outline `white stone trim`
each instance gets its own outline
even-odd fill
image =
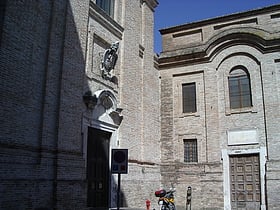
[[[258,135],[259,137],[258,130],[256,129],[247,129],[245,130],[235,129],[233,130],[229,130],[227,131],[228,141],[228,145],[238,145],[255,144],[259,144],[259,140]]]

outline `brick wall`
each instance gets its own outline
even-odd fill
[[[261,208],[276,209],[279,202],[275,199],[274,192],[278,189],[277,185],[272,186],[272,181],[278,183],[280,179],[274,178],[278,171],[279,157],[273,148],[277,147],[277,140],[280,136],[275,131],[279,129],[275,124],[279,119],[279,108],[272,104],[279,104],[279,85],[275,83],[280,79],[277,71],[279,60],[279,35],[276,28],[279,23],[279,5],[254,11],[241,13],[183,25],[161,30],[163,41],[163,51],[159,59],[159,66],[161,78],[161,139],[162,163],[161,172],[163,185],[169,186],[173,184],[177,189],[177,207],[183,209],[185,205],[185,198],[187,186],[192,186],[192,209],[229,209],[231,204],[229,179],[228,156],[233,155],[258,153],[261,159],[260,164],[262,198],[261,203]],[[236,65],[243,65],[248,71],[250,76],[253,106],[248,109],[232,110],[229,105],[228,79],[229,73]],[[187,114],[182,112],[182,84],[196,82],[197,112]],[[183,139],[197,139],[198,149],[198,163],[184,163]],[[229,141],[229,132],[236,131],[244,132],[251,130],[258,132],[254,143],[244,142],[237,145],[231,145]]]
[[[159,87],[158,72],[154,67],[153,38],[153,10],[158,1],[120,1],[116,4],[114,17],[109,17],[91,1],[66,0],[50,1],[18,1],[6,0],[5,5],[5,15],[1,15],[1,52],[0,60],[1,74],[1,124],[2,132],[0,144],[1,166],[0,172],[1,182],[0,209],[34,209],[38,208],[51,209],[86,209],[87,191],[86,168],[86,150],[87,126],[94,126],[86,120],[93,118],[93,113],[87,109],[83,101],[83,95],[89,90],[95,93],[101,90],[111,91],[116,100],[116,106],[122,108],[124,120],[119,129],[117,125],[111,124],[112,134],[111,147],[128,148],[130,159],[129,174],[124,176],[123,192],[126,204],[131,207],[145,207],[145,199],[151,199],[155,190],[160,184],[159,165],[160,159],[159,138],[160,134],[159,107]],[[101,77],[100,64],[103,53],[115,41],[120,41],[119,58],[113,72],[119,80],[116,84]],[[134,191],[141,186],[140,192]]]

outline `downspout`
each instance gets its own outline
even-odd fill
[[[264,123],[265,137],[266,146],[267,160],[269,159],[268,156],[269,158],[268,147],[268,141],[267,128],[266,113],[265,101],[264,96],[263,78],[262,68],[261,67],[261,63],[260,66],[260,73],[261,85],[262,97],[263,109],[264,113],[263,115],[264,119]]]
[[[58,167],[58,145],[59,137],[58,139],[59,133],[59,122],[60,116],[61,98],[61,94],[62,78],[63,70],[64,52],[66,32],[67,18],[67,12],[69,1],[70,0],[66,0],[64,7],[64,14],[62,15],[64,22],[62,33],[61,44],[60,53],[59,76],[58,80],[57,99],[57,106],[56,104],[57,110],[57,116],[55,121],[56,123],[55,141],[53,165],[54,178],[53,179],[53,208],[54,210],[58,209],[57,206],[57,187]]]
[[[208,164],[208,136],[207,121],[207,113],[206,98],[206,86],[205,88],[206,84],[205,77],[205,72],[203,72],[203,81],[204,91],[203,89],[204,93],[204,116],[205,120],[204,118],[205,128],[205,139],[206,147],[205,145],[206,155],[206,161]]]
[[[42,153],[43,149],[42,144],[43,146],[44,131],[45,115],[46,109],[45,111],[46,105],[45,107],[46,102],[48,79],[49,60],[50,56],[51,38],[52,31],[53,13],[54,7],[54,3],[55,2],[51,1],[51,8],[48,27],[47,47],[46,57],[45,61],[44,76],[43,81],[44,79],[44,85],[42,89],[42,98],[40,118],[41,118],[39,130],[39,140],[38,145],[39,151],[37,164],[39,164],[40,166],[42,159]]]
[[[265,102],[264,95],[263,78],[263,74],[261,66],[261,63],[259,63],[260,69],[261,88],[262,94],[263,111],[264,125],[265,136],[266,148],[266,161],[270,160],[269,159],[268,146],[268,140],[267,129],[266,112]],[[264,178],[265,198],[265,203],[266,207],[268,205],[267,196],[267,178],[266,174],[267,170],[267,165],[265,162],[265,173]]]

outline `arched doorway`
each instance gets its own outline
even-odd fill
[[[120,116],[121,109],[117,107],[117,101],[113,93],[108,90],[100,90],[91,95],[93,99],[93,104],[90,105],[83,116],[83,133],[88,134],[84,136],[84,151],[86,160],[87,196],[87,206],[99,209],[108,209],[112,205],[114,198],[114,187],[113,178],[110,171],[110,152],[112,148],[117,148],[117,130],[122,120],[122,116]]]

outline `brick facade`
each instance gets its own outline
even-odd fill
[[[109,150],[113,148],[129,148],[129,175],[122,175],[122,206],[137,207],[145,207],[145,200],[151,196],[155,188],[160,185],[159,171],[160,155],[159,143],[160,138],[159,103],[159,88],[158,71],[154,66],[153,37],[153,12],[158,3],[154,0],[115,1],[114,14],[110,16],[96,5],[94,0],[89,1],[69,0],[47,1],[19,1],[5,0],[1,5],[1,30],[1,54],[0,58],[1,74],[1,138],[0,145],[1,165],[0,174],[1,184],[0,209],[87,209],[88,184],[87,171],[87,140],[89,127],[106,131],[111,136]],[[103,78],[100,67],[104,52],[116,41],[119,41],[118,58],[113,72],[114,80]],[[109,197],[109,207],[116,207],[116,176],[112,174],[108,191]],[[97,105],[88,109],[82,98],[89,91],[98,98]],[[104,109],[103,98],[107,98],[113,107]],[[151,147],[157,151],[155,158]],[[117,111],[123,109],[121,115]]]
[[[163,51],[158,59],[154,57],[153,42],[154,10],[159,2],[155,0],[115,0],[114,13],[110,16],[96,5],[96,0],[19,1],[5,0],[1,2],[0,64],[1,118],[0,161],[0,209],[93,209],[87,205],[90,182],[87,170],[90,135],[90,130],[94,128],[104,132],[110,136],[108,150],[115,148],[128,148],[129,173],[121,175],[121,206],[133,208],[146,208],[145,199],[151,200],[151,208],[159,207],[153,192],[160,187],[176,187],[175,201],[178,210],[185,208],[187,186],[192,186],[192,209],[230,209],[230,190],[229,165],[231,156],[257,154],[260,159],[261,208],[277,209],[279,205],[277,194],[280,186],[278,176],[280,165],[278,149],[279,129],[279,70],[280,66],[279,39],[279,5],[261,9],[169,28],[161,30],[163,41]],[[253,107],[238,111],[230,109],[227,80],[230,70],[238,63],[246,67],[250,74]],[[196,83],[197,103],[197,112],[189,114],[182,113],[182,83]],[[119,42],[117,63],[111,71],[113,78],[106,78],[102,73],[101,63],[105,51],[115,42]],[[184,139],[197,139],[198,163],[184,163]],[[108,202],[109,207],[116,207],[117,176],[109,173]],[[85,100],[89,96],[91,103]]]
[[[163,41],[163,51],[159,58],[159,65],[161,80],[161,142],[162,163],[161,172],[163,185],[167,186],[172,183],[177,189],[177,208],[184,209],[186,190],[188,186],[192,186],[192,209],[234,209],[231,205],[231,188],[229,162],[233,156],[257,154],[259,156],[260,184],[261,197],[260,202],[261,209],[278,209],[279,201],[275,192],[279,189],[279,180],[276,175],[279,171],[280,158],[276,151],[279,138],[279,87],[279,60],[280,56],[279,15],[280,7],[277,5],[261,9],[207,20],[169,28],[161,30]],[[248,70],[250,76],[252,100],[252,107],[237,109],[230,109],[228,79],[230,72],[234,67],[241,65]],[[196,83],[196,101],[197,111],[193,113],[182,113],[182,83]],[[198,163],[184,163],[184,139],[197,139]],[[239,201],[238,205],[245,204]]]

